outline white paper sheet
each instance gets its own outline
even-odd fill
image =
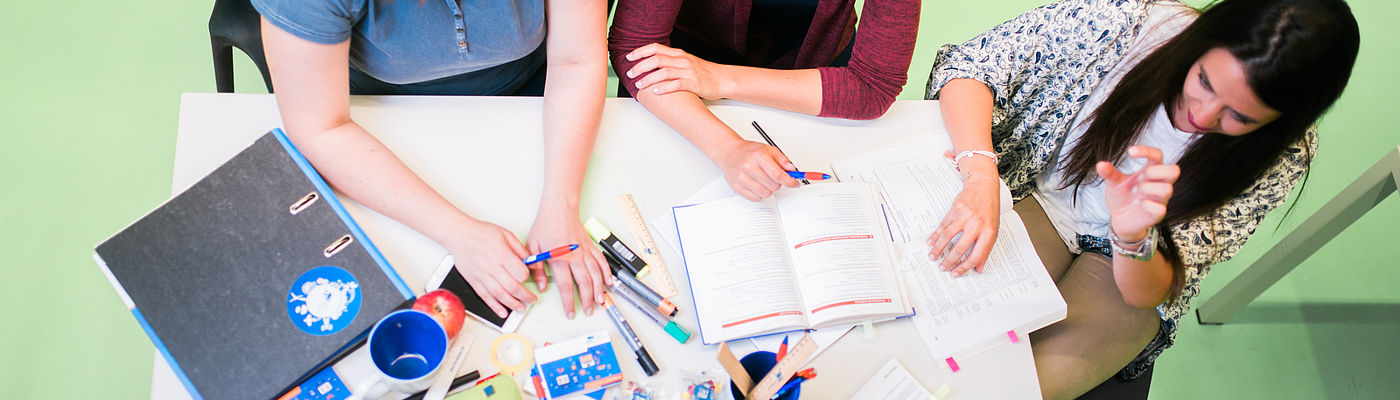
[[[861,181],[878,184],[887,207],[887,216],[896,245],[900,247],[901,266],[905,283],[916,309],[915,324],[925,342],[926,350],[936,359],[981,351],[993,344],[1010,329],[1024,334],[1064,318],[1066,306],[1036,253],[1023,224],[1011,208],[1009,192],[1003,184],[1001,221],[998,236],[983,271],[954,278],[926,256],[930,249],[925,240],[941,220],[961,188],[961,179],[943,155],[947,146],[932,137],[924,137],[833,163],[833,170],[842,181]]]
[[[850,400],[929,400],[932,396],[928,389],[921,385],[897,359],[891,358],[887,363],[873,374],[867,383],[858,390],[856,394],[852,396]]]

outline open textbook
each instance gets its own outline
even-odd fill
[[[917,314],[913,319],[928,352],[937,359],[956,356],[965,357],[1007,340],[1008,330],[1023,335],[1063,319],[1066,314],[1066,304],[1036,253],[1023,223],[1011,206],[1010,194],[1003,185],[1000,224],[996,240],[982,273],[972,272],[956,279],[928,257],[930,247],[925,240],[939,224],[963,186],[961,178],[943,153],[951,147],[944,136],[925,136],[832,163],[833,172],[842,182],[866,182],[877,186],[884,204],[892,238],[897,248],[901,273]]]
[[[679,242],[696,307],[702,341],[707,344],[777,332],[818,328],[905,316],[912,312],[895,268],[896,257],[874,186],[863,183],[823,183],[779,191],[777,195],[756,203],[737,196],[673,208]]]

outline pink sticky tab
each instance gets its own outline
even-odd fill
[[[1015,334],[1014,330],[1010,330],[1006,332],[1006,333],[1011,343],[1016,344],[1014,343],[1019,343],[1019,339],[1017,335]]]
[[[953,372],[957,372],[960,368],[956,362],[953,357],[948,357],[945,361],[949,367],[952,371]]]

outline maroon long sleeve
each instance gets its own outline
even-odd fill
[[[751,54],[748,38],[748,20],[752,0],[691,0],[685,4],[680,0],[619,0],[609,36],[609,52],[616,72],[629,91],[636,95],[635,80],[624,75],[636,63],[625,60],[625,55],[635,49],[650,43],[670,44],[669,40],[672,30],[679,30],[712,46],[734,54],[737,60],[709,60],[749,66],[782,69],[819,68],[822,82],[823,102],[819,116],[857,119],[871,119],[879,117],[890,107],[906,82],[917,33],[920,5],[919,0],[866,0],[859,32],[855,31],[854,0],[819,0],[813,20],[799,49],[794,55],[764,64],[767,54]],[[826,67],[851,41],[855,41],[850,61],[843,67]]]

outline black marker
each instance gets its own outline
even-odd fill
[[[590,236],[598,242],[599,246],[618,260],[624,268],[628,270],[634,277],[640,275],[646,270],[647,264],[604,225],[596,218],[590,218],[584,225]]]
[[[615,305],[615,303],[608,293],[603,293],[603,306],[609,316],[629,347],[633,350],[640,365],[644,371],[649,376],[653,376],[659,372],[659,368],[643,346],[640,340]]]

